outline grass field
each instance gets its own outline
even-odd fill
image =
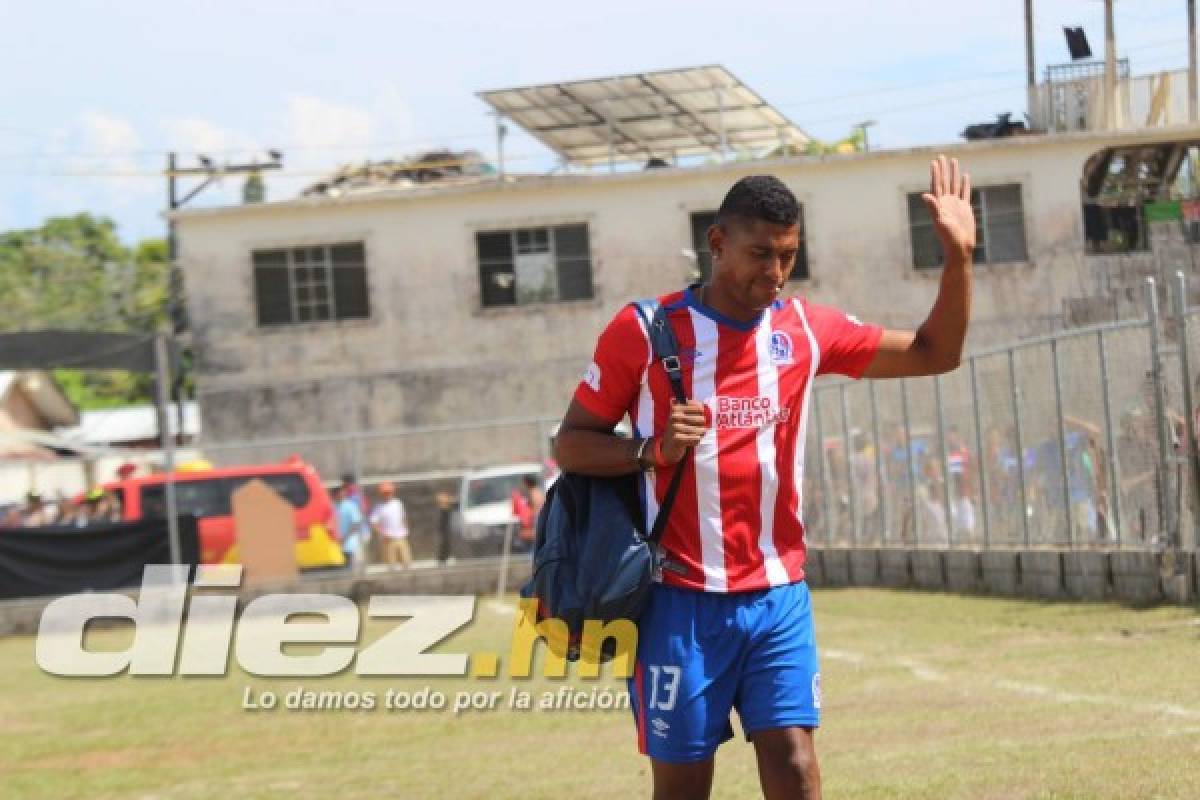
[[[823,662],[824,724],[818,739],[828,798],[1200,798],[1200,621],[1194,609],[1165,608],[1141,611],[1106,605],[1050,604],[874,590],[830,590],[814,592]],[[154,678],[62,679],[41,674],[34,662],[32,637],[0,640],[0,798],[360,798],[625,798],[649,796],[648,764],[637,752],[629,711],[517,711],[471,712],[242,710],[243,691],[273,690],[282,700],[294,686],[362,692],[413,691],[429,684],[451,696],[462,690],[508,691],[514,684],[538,697],[561,681],[369,679],[347,674],[324,680],[258,680],[234,670],[228,678]],[[480,600],[474,622],[439,648],[450,652],[507,651],[513,619]],[[752,747],[737,738],[719,750],[714,798],[759,797]],[[104,647],[121,647],[129,632],[109,630],[98,637]],[[571,678],[570,685],[590,689],[592,682]],[[387,628],[372,624],[368,639]]]

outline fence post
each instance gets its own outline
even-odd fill
[[[1057,339],[1051,339],[1051,349],[1055,396],[1056,415],[1058,428],[1061,475],[1066,527],[1067,546],[1072,549],[1075,545],[1074,538],[1074,516],[1072,507],[1069,480],[1070,472],[1068,460],[1067,434],[1063,406],[1061,371]]]
[[[1097,331],[1100,363],[1101,386],[1106,428],[1106,443],[1109,465],[1109,478],[1107,487],[1111,504],[1111,520],[1116,538],[1115,547],[1120,550],[1122,542],[1122,523],[1121,477],[1119,461],[1117,456],[1116,443],[1111,407],[1111,394],[1108,370],[1107,344],[1104,330]]]
[[[913,548],[919,548],[920,542],[920,518],[917,493],[917,472],[913,455],[907,379],[901,379],[901,390],[902,410],[910,502],[910,516],[913,528]]]
[[[517,526],[516,521],[506,524],[500,563],[500,569],[498,577],[496,599],[498,603],[503,603],[507,592],[507,583],[509,568],[511,546],[514,531]]]
[[[947,548],[953,548],[955,539],[954,517],[951,504],[950,472],[947,446],[946,441],[946,430],[943,397],[942,392],[942,375],[934,375],[935,407],[941,466],[944,509],[944,515],[947,527]]]
[[[1177,329],[1180,342],[1180,356],[1183,375],[1182,386],[1183,399],[1185,407],[1185,419],[1187,442],[1186,451],[1189,467],[1191,496],[1193,501],[1200,501],[1200,455],[1196,451],[1197,439],[1194,398],[1192,387],[1192,372],[1190,362],[1189,331],[1187,308],[1187,278],[1181,270],[1175,273],[1176,278],[1175,309],[1178,325]],[[1197,518],[1193,511],[1192,518],[1192,549],[1200,552],[1200,538],[1197,534]]]
[[[849,422],[849,414],[846,384],[842,383],[839,387],[844,454],[844,465],[846,472],[851,529],[851,544],[857,547],[859,536],[859,510],[857,500],[857,490],[853,466],[853,458]]]
[[[1157,483],[1158,521],[1167,542],[1175,543],[1175,529],[1171,496],[1171,464],[1165,403],[1163,399],[1163,386],[1161,362],[1161,347],[1159,326],[1160,316],[1156,285],[1153,277],[1147,277],[1144,286],[1150,329],[1151,365],[1154,393],[1154,409],[1157,433],[1160,479]]]
[[[986,463],[979,398],[976,359],[972,356],[969,361],[971,384],[971,394],[976,436],[976,457],[980,491],[980,503],[983,526],[983,537],[984,549],[990,549],[990,522],[988,506]]]
[[[159,332],[154,338],[154,352],[156,387],[156,399],[158,414],[160,439],[164,457],[163,466],[165,478],[164,483],[164,492],[167,521],[168,545],[172,565],[179,565],[182,560],[175,475],[175,436],[170,432],[169,416],[171,409],[169,397],[171,363],[167,335]],[[180,572],[172,571],[172,581],[179,581]]]
[[[885,480],[885,466],[882,441],[880,436],[878,411],[875,381],[868,381],[869,394],[872,422],[872,433],[875,447],[876,477],[881,526],[880,543],[885,544],[890,524],[889,507],[887,496]]]
[[[1008,352],[1008,365],[1016,442],[1016,458],[1021,498],[1020,514],[1022,522],[1022,529],[1025,549],[1030,548],[1029,507],[1024,462],[1023,434],[1019,401],[1020,390],[1015,367],[1015,350],[1010,348]]]

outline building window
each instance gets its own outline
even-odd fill
[[[575,301],[593,298],[593,292],[588,230],[586,225],[563,226],[480,232],[476,236],[482,307],[491,307]]]
[[[977,243],[974,253],[974,263],[992,263],[1023,262],[1028,260],[1023,219],[1023,210],[1020,184],[1010,184],[972,190],[971,201],[975,212],[977,228],[976,233]],[[914,268],[940,268],[943,262],[943,254],[929,212],[922,199],[922,192],[907,194]]]
[[[369,317],[369,300],[366,283],[365,251],[362,243],[345,243],[341,244],[258,251],[253,252],[255,295],[259,327],[350,319],[364,319]]]
[[[695,279],[706,282],[710,279],[712,272],[712,257],[708,244],[707,231],[716,221],[716,211],[693,212],[690,216],[693,248],[696,257],[695,266]],[[798,220],[799,244],[794,268],[789,277],[789,281],[801,281],[809,278],[806,247],[806,242],[803,207],[801,207]]]
[[[1142,252],[1149,251],[1150,247],[1143,205],[1121,205],[1109,206],[1085,202],[1083,208],[1086,248],[1088,254],[1104,254]]]

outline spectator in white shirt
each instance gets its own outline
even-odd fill
[[[399,564],[407,567],[412,561],[412,553],[408,538],[407,520],[403,504],[395,495],[395,487],[389,482],[383,482],[378,488],[381,501],[371,512],[370,523],[372,531],[380,537],[385,559],[389,565]]]

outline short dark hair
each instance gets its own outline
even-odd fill
[[[756,175],[745,177],[737,181],[727,193],[717,212],[716,224],[724,224],[734,219],[749,220],[759,220],[778,225],[795,225],[799,219],[800,209],[794,193],[781,181],[772,175]]]

